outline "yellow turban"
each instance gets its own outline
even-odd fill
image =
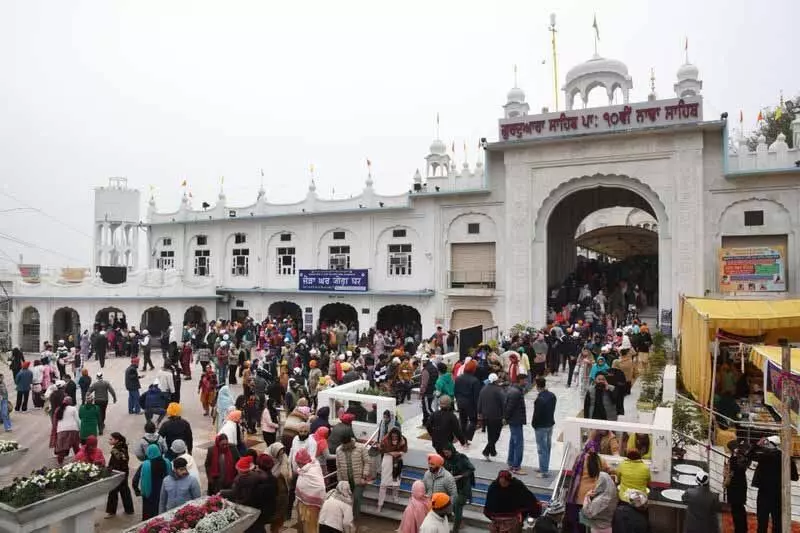
[[[180,404],[175,402],[173,402],[168,405],[167,411],[167,415],[170,417],[176,417],[181,415],[182,409]]]

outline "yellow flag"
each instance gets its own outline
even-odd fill
[[[780,119],[783,113],[782,107],[778,106],[775,111],[774,116],[774,117],[776,121]]]
[[[184,179],[181,183],[181,187],[186,187],[187,185],[187,180]]]

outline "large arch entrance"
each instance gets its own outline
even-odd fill
[[[357,331],[359,331],[358,314],[355,308],[348,304],[338,302],[328,304],[322,307],[319,314],[319,327],[336,325],[338,322],[342,322],[349,328],[354,325]]]
[[[193,325],[198,326],[206,324],[206,314],[205,309],[201,306],[193,306],[188,308],[185,312],[183,322],[184,325]]]
[[[573,180],[553,191],[544,203],[537,219],[537,240],[544,232],[546,257],[541,259],[547,266],[546,278],[539,281],[546,284],[545,300],[549,309],[560,310],[564,305],[579,303],[592,305],[593,298],[581,300],[585,295],[580,293],[582,288],[588,284],[592,297],[602,289],[607,299],[605,310],[613,313],[619,321],[625,321],[628,305],[636,305],[640,312],[651,313],[653,323],[657,315],[659,292],[659,280],[670,273],[662,271],[663,263],[659,259],[663,238],[661,228],[667,227],[664,207],[651,189],[637,180],[615,176],[594,176]],[[658,233],[656,253],[652,254],[652,248],[641,248],[639,255],[633,252],[639,243],[631,242],[629,247],[608,240],[634,238],[634,232],[610,232],[602,238],[607,242],[592,242],[601,253],[591,254],[584,247],[578,254],[578,242],[588,216],[613,207],[635,208],[651,216]],[[619,257],[610,257],[607,252],[612,249]],[[609,227],[616,222],[609,221]]]
[[[147,329],[151,337],[157,337],[161,335],[161,333],[167,330],[171,324],[171,320],[169,312],[165,309],[157,306],[155,307],[151,307],[144,311],[141,321],[141,330]]]
[[[64,307],[55,311],[53,318],[53,342],[55,343],[59,340],[66,340],[71,335],[73,335],[73,341],[78,338],[80,331],[80,321],[78,312],[74,309],[68,307]]]
[[[27,307],[22,311],[21,318],[21,348],[23,352],[36,353],[40,352],[40,318],[38,310],[34,307]]]
[[[303,330],[302,310],[298,304],[288,301],[279,301],[271,304],[268,309],[268,315],[269,317],[280,321],[286,318],[291,318],[299,331]]]
[[[127,321],[126,314],[118,308],[114,307],[107,307],[97,312],[95,319],[95,326],[101,330],[121,328],[122,329],[127,329]]]
[[[416,337],[422,335],[421,322],[421,315],[415,308],[407,305],[390,305],[381,308],[378,312],[377,317],[376,328],[383,331],[399,329],[402,330],[404,338],[410,335]]]

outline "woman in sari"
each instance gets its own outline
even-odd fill
[[[585,496],[596,486],[600,471],[610,472],[609,467],[600,456],[601,440],[604,435],[599,432],[591,432],[589,441],[585,445],[584,450],[576,460],[573,466],[573,480],[567,500],[566,518],[567,522],[572,524],[576,531],[580,527],[578,518]]]
[[[425,493],[425,487],[422,481],[418,480],[412,484],[411,496],[405,509],[402,518],[398,531],[398,533],[418,533],[420,527],[430,509],[430,500]]]
[[[147,458],[139,467],[134,475],[132,482],[135,494],[142,497],[142,520],[147,520],[159,514],[159,503],[162,485],[164,480],[171,472],[171,466],[162,456],[160,448],[154,444],[149,444],[146,454]]]

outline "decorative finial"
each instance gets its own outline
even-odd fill
[[[437,112],[436,115],[436,139],[439,139],[440,131],[440,121],[439,112]]]
[[[784,107],[784,99],[783,90],[780,90],[779,105],[781,108]]]
[[[309,185],[309,192],[313,192],[312,193],[316,191],[316,187],[315,180],[312,176],[312,178]]]
[[[688,51],[688,36],[686,36],[685,39],[685,43],[684,47],[685,53],[685,64],[689,64]]]
[[[517,66],[518,65],[514,64],[513,69],[514,79],[514,83],[513,87],[516,88],[518,88],[518,71]]]
[[[651,74],[650,78],[651,84],[651,91],[654,95],[655,93],[655,79],[654,68],[651,68]]]
[[[366,183],[367,188],[368,187],[372,187],[373,183],[373,181],[371,173],[371,160],[367,157],[366,162],[368,170],[368,175]]]
[[[257,199],[260,200],[265,196],[264,179],[264,173],[263,169],[264,168],[260,169],[261,175],[261,180],[260,187],[258,191]]]
[[[600,41],[599,32],[599,28],[597,22],[596,14],[595,12],[593,22],[593,26],[592,26],[595,32],[594,43],[594,55],[598,57],[597,46],[599,39]]]

